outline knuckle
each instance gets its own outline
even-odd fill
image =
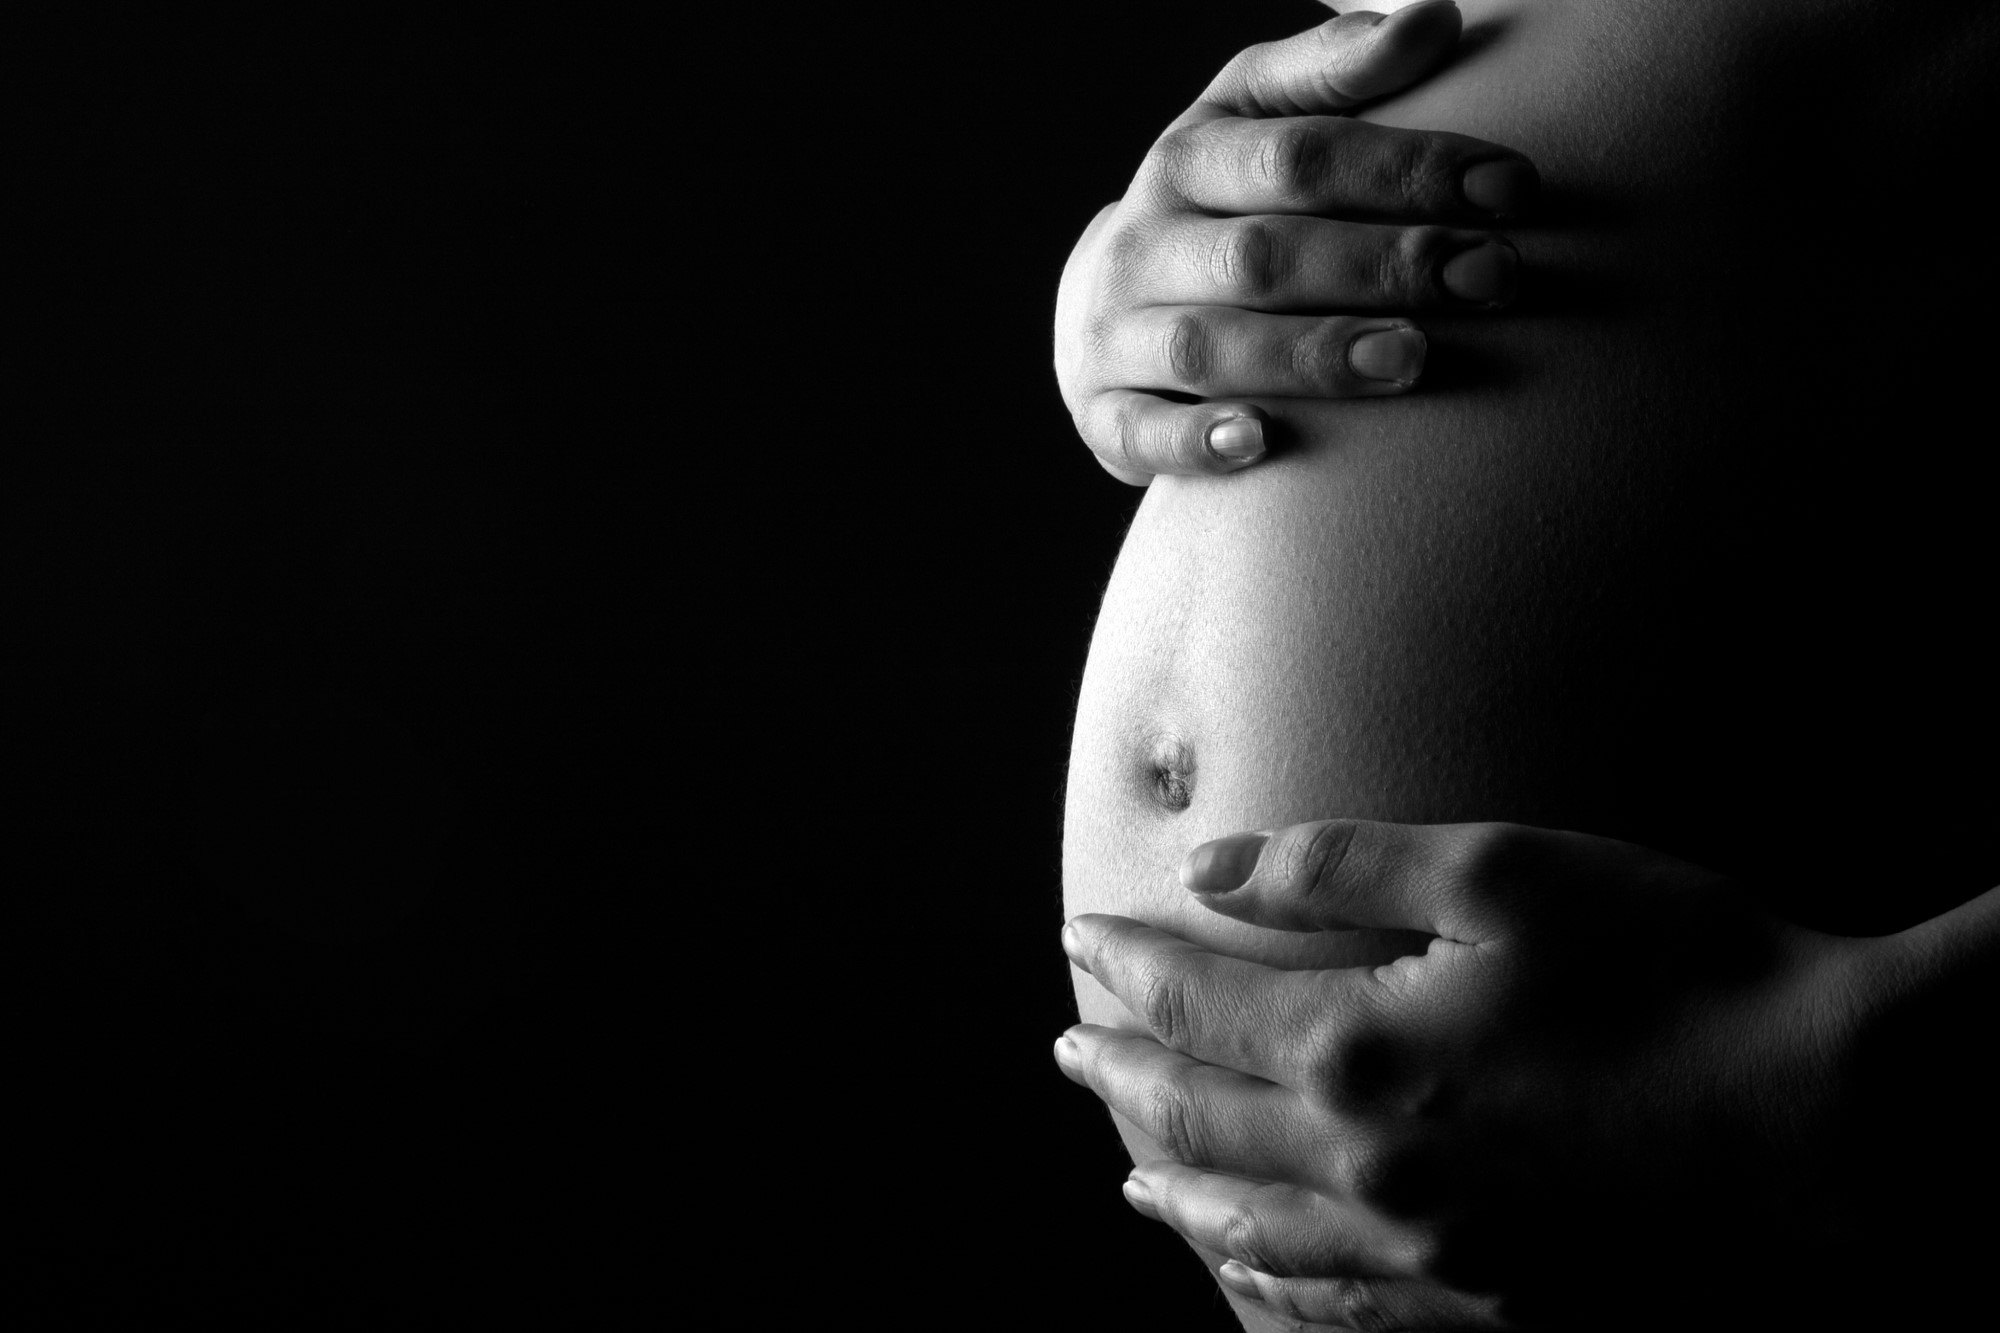
[[[1522,826],[1500,823],[1474,825],[1465,833],[1455,859],[1455,871],[1460,881],[1481,889],[1502,889],[1530,872],[1535,853],[1535,841]]]
[[[1339,875],[1352,848],[1357,828],[1350,822],[1334,820],[1320,823],[1281,862],[1289,887],[1303,894],[1327,888]]]
[[[1191,475],[1223,473],[1231,470],[1207,445],[1207,425],[1202,420],[1184,413],[1176,413],[1170,419],[1172,425],[1163,427],[1169,434],[1158,450],[1177,472]],[[1166,774],[1167,785],[1162,788],[1162,796],[1172,809],[1186,808],[1187,790],[1184,775]]]
[[[1142,163],[1139,179],[1152,197],[1176,196],[1201,150],[1199,139],[1200,124],[1171,128],[1156,140]]]
[[[1103,460],[1123,469],[1135,470],[1140,468],[1141,449],[1139,440],[1141,403],[1136,397],[1124,396],[1112,407],[1106,427],[1090,441]]]
[[[1412,135],[1404,147],[1401,171],[1405,196],[1417,208],[1428,208],[1455,203],[1458,197],[1456,181],[1457,167],[1455,157],[1443,141],[1428,134]]]
[[[1310,122],[1292,121],[1279,124],[1259,139],[1253,166],[1260,184],[1278,200],[1289,205],[1305,204],[1318,196],[1326,178],[1330,154],[1329,140]]]
[[[1343,377],[1347,363],[1347,350],[1350,337],[1345,320],[1327,320],[1315,329],[1294,339],[1290,348],[1291,370],[1301,384],[1325,387],[1337,386]]]
[[[1431,295],[1437,286],[1440,257],[1449,246],[1452,234],[1448,228],[1435,225],[1420,225],[1406,228],[1384,255],[1385,270],[1380,276],[1383,290],[1415,298]]]
[[[1294,1291],[1286,1284],[1280,1283],[1265,1292],[1266,1313],[1284,1322],[1274,1325],[1286,1333],[1313,1333],[1325,1327],[1319,1311],[1309,1312],[1303,1309]],[[1333,1279],[1324,1279],[1329,1284]]]
[[[1141,997],[1142,1015],[1158,1042],[1171,1049],[1178,1049],[1188,1031],[1187,992],[1171,975],[1158,969],[1149,970],[1142,982]]]
[[[1207,321],[1199,314],[1181,311],[1168,320],[1161,334],[1160,360],[1175,389],[1199,395],[1204,395],[1213,375],[1214,351],[1212,334]]]
[[[1383,1305],[1377,1283],[1366,1279],[1337,1277],[1330,1279],[1329,1294],[1342,1322],[1357,1333],[1388,1333],[1399,1326]]]
[[[1280,282],[1277,270],[1280,247],[1271,227],[1259,218],[1241,218],[1229,222],[1219,230],[1209,255],[1211,278],[1225,294],[1240,301],[1255,301],[1268,295]]]
[[[1093,400],[1086,399],[1070,403],[1071,419],[1080,437],[1089,449],[1096,453],[1100,448],[1100,412]]]
[[[1184,1165],[1197,1165],[1202,1154],[1194,1104],[1186,1090],[1174,1082],[1164,1080],[1154,1084],[1146,1095],[1147,1129],[1165,1156]]]
[[[1225,1253],[1252,1268],[1278,1276],[1290,1276],[1292,1266],[1274,1253],[1271,1246],[1272,1236],[1269,1219],[1289,1202],[1285,1187],[1265,1181],[1230,1204],[1221,1221],[1218,1234],[1219,1248]]]
[[[1128,281],[1131,275],[1143,272],[1151,262],[1153,246],[1151,239],[1145,229],[1135,225],[1126,224],[1113,227],[1104,241],[1103,260],[1105,271],[1114,287]]]
[[[1240,1199],[1230,1205],[1221,1223],[1218,1236],[1221,1251],[1247,1265],[1265,1272],[1271,1272],[1264,1247],[1264,1231],[1256,1210],[1249,1199]]]
[[[1437,185],[1445,174],[1441,153],[1433,140],[1423,134],[1399,133],[1387,136],[1377,161],[1378,183],[1384,193],[1420,207],[1437,193]]]
[[[1111,314],[1100,310],[1092,313],[1084,321],[1079,332],[1082,357],[1086,362],[1097,362],[1103,360],[1116,347],[1119,320]]]

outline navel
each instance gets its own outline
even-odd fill
[[[1151,738],[1146,746],[1144,761],[1144,780],[1151,799],[1162,809],[1172,813],[1179,813],[1189,808],[1192,802],[1196,771],[1195,757],[1191,746],[1181,736],[1161,734]]]

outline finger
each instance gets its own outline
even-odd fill
[[[1512,244],[1493,233],[1428,226],[1399,227],[1285,215],[1222,218],[1190,217],[1161,232],[1138,266],[1120,275],[1135,305],[1216,305],[1265,311],[1326,310],[1494,309],[1510,301],[1518,288],[1521,262]]]
[[[1362,217],[1486,220],[1523,211],[1539,190],[1539,175],[1525,156],[1465,135],[1390,127],[1345,117],[1314,116],[1274,120],[1233,117],[1187,123],[1167,132],[1147,160],[1146,185],[1166,191],[1181,205],[1223,214],[1333,214]]]
[[[1423,334],[1406,320],[1382,317],[1277,315],[1224,306],[1149,306],[1126,312],[1107,328],[1101,340],[1098,374],[1108,383],[1122,387],[1185,393],[1209,399],[1252,395],[1327,398],[1379,396],[1406,391],[1420,377],[1428,346]]]
[[[1322,1053],[1344,1033],[1386,1029],[1370,972],[1286,971],[1220,955],[1125,917],[1084,913],[1065,926],[1063,944],[1072,961],[1117,998],[1162,1046],[1209,1065],[1219,1066],[1297,1088],[1318,1070]]]
[[[1423,333],[1405,321],[1377,318],[1276,316],[1223,307],[1147,307],[1123,316],[1104,334],[1104,379],[1200,396],[1211,401],[1185,405],[1133,388],[1112,388],[1088,396],[1076,413],[1077,430],[1101,463],[1112,474],[1140,484],[1156,474],[1212,475],[1235,471],[1260,461],[1270,449],[1269,424],[1264,410],[1237,397],[1255,395],[1331,398],[1382,396],[1406,392],[1421,376],[1428,349]]]
[[[1574,837],[1501,824],[1419,826],[1332,819],[1216,840],[1194,848],[1182,862],[1181,882],[1213,911],[1268,928],[1298,931],[1365,928],[1418,929],[1465,945],[1498,938],[1523,897],[1532,897],[1537,870]]]
[[[1259,1181],[1162,1160],[1135,1168],[1124,1189],[1133,1206],[1172,1227],[1190,1242],[1265,1273],[1277,1276],[1415,1277],[1420,1271],[1409,1240],[1361,1209],[1313,1189],[1282,1182]]]
[[[1501,1318],[1500,1298],[1468,1295],[1418,1280],[1360,1277],[1280,1278],[1230,1259],[1218,1272],[1218,1279],[1238,1295],[1261,1304],[1287,1320],[1338,1328],[1376,1331],[1504,1329],[1517,1326]]]
[[[1266,454],[1266,418],[1262,410],[1247,403],[1224,401],[1184,405],[1134,390],[1109,390],[1089,398],[1077,419],[1078,430],[1105,470],[1131,483],[1144,485],[1154,474],[1211,475],[1234,471],[1259,461]]]
[[[1461,34],[1462,20],[1453,0],[1427,0],[1390,15],[1358,12],[1336,17],[1300,35],[1244,49],[1215,79],[1186,118],[1210,119],[1220,115],[1292,116],[1344,110],[1404,88],[1424,77],[1449,57]]]
[[[1068,1030],[1057,1045],[1057,1056],[1066,1071],[1154,1142],[1162,1156],[1187,1165],[1208,1167],[1240,1175],[1281,1178],[1298,1165],[1299,1145],[1312,1133],[1298,1095],[1274,1083],[1192,1059],[1140,1034],[1082,1023]]]

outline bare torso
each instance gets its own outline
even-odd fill
[[[1968,317],[1996,285],[1968,197],[1934,196],[1954,128],[1989,110],[1975,72],[2000,45],[1978,5],[1928,6],[1922,26],[1851,3],[1590,4],[1580,0],[1466,0],[1468,56],[1433,82],[1370,113],[1388,124],[1458,130],[1526,150],[1548,182],[1547,226],[1513,231],[1537,294],[1499,321],[1426,319],[1434,351],[1427,385],[1413,398],[1270,405],[1300,436],[1279,460],[1226,479],[1159,478],[1146,494],[1108,589],[1083,683],[1072,753],[1065,846],[1065,912],[1119,911],[1230,952],[1317,966],[1393,956],[1397,939],[1262,937],[1189,904],[1174,871],[1189,847],[1225,833],[1339,815],[1416,822],[1507,819],[1626,837],[1756,880],[1790,908],[1824,907],[1824,925],[1920,917],[1990,886],[2000,850],[1993,827],[2000,728],[1978,642],[1993,566],[1991,428],[1967,426],[1984,332]],[[1119,1004],[1078,974],[1079,1009],[1088,1022],[1130,1024]]]

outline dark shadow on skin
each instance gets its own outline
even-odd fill
[[[1622,293],[1615,273],[1537,264],[1527,258],[1517,301],[1491,318],[1508,319],[1548,314],[1618,314],[1632,309],[1631,300]],[[1552,236],[1583,231],[1605,232],[1622,228],[1631,218],[1631,209],[1601,194],[1546,184],[1517,234],[1542,231]],[[1531,239],[1525,249],[1531,254],[1537,248]]]
[[[1600,229],[1621,226],[1633,217],[1631,208],[1601,194],[1546,182],[1524,218],[1530,226],[1542,223],[1567,229],[1595,228]]]
[[[1635,308],[1635,303],[1614,276],[1563,269],[1535,268],[1525,275],[1520,296],[1512,305],[1487,317],[1498,320],[1519,320],[1561,315],[1614,315],[1628,313]],[[1433,354],[1438,349],[1433,337]]]
[[[1521,374],[1521,367],[1511,359],[1484,348],[1476,348],[1434,338],[1430,343],[1422,379],[1418,387],[1418,392],[1462,392],[1486,389],[1517,380]]]

